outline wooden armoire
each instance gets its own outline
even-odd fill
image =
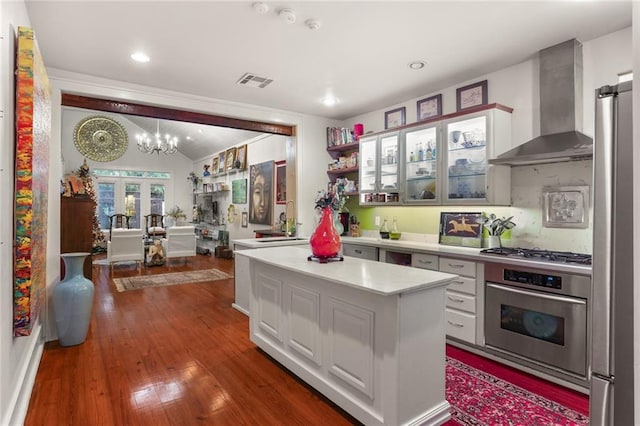
[[[90,197],[67,197],[61,196],[61,229],[60,233],[61,243],[61,253],[78,252],[85,252],[92,253],[93,245],[93,217],[95,213],[95,205]],[[84,265],[84,276],[89,279],[92,279],[92,256],[87,256]]]

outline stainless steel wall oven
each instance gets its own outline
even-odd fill
[[[486,281],[485,314],[485,343],[487,347],[525,359],[554,371],[586,378],[588,367],[588,301],[590,293],[590,277],[545,271],[540,269],[496,263],[486,263],[485,275]]]

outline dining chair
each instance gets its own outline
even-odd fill
[[[111,240],[111,236],[114,229],[130,229],[129,216],[122,214],[114,214],[110,216],[109,236],[109,240]]]
[[[145,230],[147,238],[160,237],[164,237],[166,234],[163,221],[164,216],[161,214],[152,214],[144,215],[145,223]]]

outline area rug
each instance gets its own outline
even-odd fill
[[[453,358],[447,356],[446,373],[446,398],[451,407],[452,424],[487,426],[502,425],[589,425],[589,416],[579,412],[485,372],[477,369]]]
[[[156,287],[207,281],[212,281],[233,278],[233,275],[230,275],[217,269],[207,269],[194,271],[170,273],[119,278],[113,279],[116,289],[121,292],[149,287]]]

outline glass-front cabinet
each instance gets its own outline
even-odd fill
[[[510,168],[505,166],[494,166],[488,164],[488,160],[509,147],[511,134],[510,121],[510,113],[497,109],[491,109],[450,119],[443,122],[444,137],[443,144],[446,148],[443,158],[444,186],[442,190],[442,204],[510,204]]]
[[[360,172],[360,204],[365,205],[394,204],[399,204],[399,132],[376,136],[360,138],[360,157],[361,161]]]
[[[396,204],[411,205],[479,205],[485,204],[509,205],[511,201],[510,166],[490,165],[488,160],[511,148],[511,108],[496,103],[473,108],[468,111],[461,111],[424,122],[404,126],[398,130],[366,136],[360,139],[360,205]]]
[[[403,144],[403,181],[402,194],[403,202],[407,204],[436,204],[440,202],[440,188],[439,143],[439,126],[435,124],[406,130],[402,138]]]

